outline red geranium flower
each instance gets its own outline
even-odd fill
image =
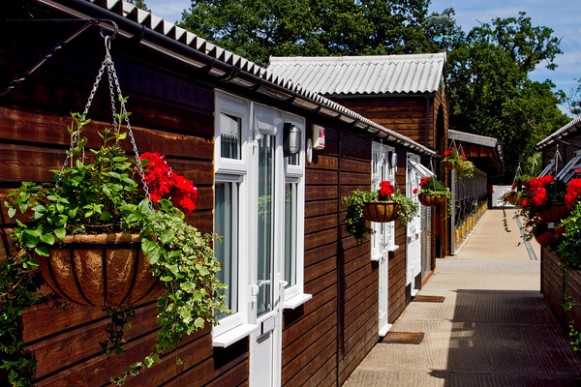
[[[198,195],[197,189],[192,181],[182,176],[175,173],[167,163],[164,156],[156,152],[146,152],[141,155],[140,160],[148,162],[144,166],[144,180],[149,190],[149,198],[152,202],[156,203],[163,198],[167,198],[171,200],[174,206],[178,208],[188,215],[194,210]]]
[[[581,196],[581,178],[577,178],[571,180],[566,189],[566,193],[564,198],[566,206],[568,210],[572,210],[577,201]]]
[[[392,186],[390,181],[382,181],[381,183],[380,181],[379,198],[381,200],[386,200],[387,198],[392,196],[394,192],[394,187]]]

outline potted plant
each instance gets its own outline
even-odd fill
[[[387,222],[399,219],[400,225],[405,225],[416,215],[418,208],[418,204],[410,198],[405,196],[388,181],[381,181],[379,190],[375,191],[354,190],[351,195],[343,198],[343,202],[348,205],[345,223],[347,230],[359,240],[362,241],[367,233],[372,233],[372,229],[367,226],[366,220],[380,222]]]
[[[468,160],[463,152],[459,152],[455,147],[449,149],[445,151],[444,150],[442,162],[446,168],[456,171],[456,179],[465,178],[469,178],[473,176],[474,170],[474,164]]]
[[[444,183],[438,180],[436,176],[432,176],[430,177],[424,177],[420,182],[420,189],[418,193],[418,198],[421,203],[426,206],[435,206],[443,204],[447,202],[449,203],[451,199],[451,193]]]
[[[539,177],[533,177],[527,180],[523,180],[521,192],[521,214],[528,219],[533,221],[537,220],[541,222],[558,224],[561,219],[567,215],[568,210],[565,204],[565,192],[566,186],[561,180],[555,180],[551,175]]]
[[[217,274],[221,267],[213,252],[214,235],[201,233],[185,221],[185,216],[194,210],[198,194],[193,182],[172,171],[162,155],[147,152],[135,161],[127,157],[121,145],[131,131],[123,132],[121,126],[128,113],[116,115],[114,130],[106,129],[99,135],[103,142],[100,148],[87,150],[87,140],[81,137],[90,120],[84,120],[75,112],[69,132],[72,138],[72,145],[62,170],[54,172],[55,184],[25,182],[9,195],[6,203],[11,217],[17,217],[12,237],[19,252],[18,260],[31,269],[38,265],[48,285],[59,295],[77,304],[102,306],[111,310],[112,315],[127,316],[127,307],[149,295],[157,297],[159,329],[156,350],[143,361],[133,365],[132,373],[155,362],[163,351],[171,350],[184,335],[215,322],[214,311],[226,311]],[[114,333],[103,345],[106,352],[119,352],[123,339]],[[116,323],[122,327],[126,323],[122,320]],[[138,154],[132,137],[136,158]],[[124,383],[125,374],[119,380]]]

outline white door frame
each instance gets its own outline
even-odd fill
[[[251,168],[255,167],[257,171],[255,181],[251,183],[253,199],[249,213],[254,215],[250,221],[251,238],[250,243],[250,274],[250,323],[258,325],[259,329],[250,336],[250,385],[264,387],[277,386],[281,385],[282,342],[282,319],[284,283],[280,275],[283,263],[284,247],[284,222],[279,221],[284,217],[284,189],[283,168],[284,157],[282,147],[282,114],[275,110],[260,106],[255,106],[254,115],[254,143],[251,158]],[[266,198],[260,198],[260,189],[264,188],[266,183],[260,180],[260,169],[259,165],[261,144],[265,144],[267,140],[274,141],[268,146],[272,146],[272,186],[270,206],[271,215],[270,219],[269,264],[269,278],[259,278],[259,261],[260,249],[258,243],[259,237],[266,238],[259,229],[260,201]],[[266,305],[260,305],[262,298],[262,292],[267,292],[269,300]],[[268,310],[259,316],[259,307]]]
[[[389,253],[395,249],[394,242],[394,236],[395,230],[393,222],[387,223],[378,223],[372,222],[372,227],[374,231],[372,238],[372,260],[378,261],[378,333],[380,337],[384,337],[393,325],[388,323],[389,309],[388,289],[389,289],[388,261]],[[395,149],[379,143],[375,142],[372,145],[372,190],[378,190],[380,181],[389,180],[395,185],[395,175],[397,159],[395,155]]]
[[[408,222],[406,229],[406,286],[410,284],[411,294],[413,298],[418,292],[420,288],[416,288],[416,277],[421,274],[421,218],[419,212]],[[419,188],[419,179],[417,170],[410,161],[420,163],[420,159],[418,155],[407,153],[406,188],[406,196],[410,198],[419,205],[418,195],[414,194],[414,190]]]

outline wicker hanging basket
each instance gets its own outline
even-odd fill
[[[559,224],[560,220],[566,217],[569,213],[564,203],[560,203],[558,204],[552,204],[544,207],[538,211],[538,215],[541,220],[546,223],[550,223]]]
[[[434,207],[440,205],[445,204],[448,198],[444,195],[430,194],[421,193],[418,195],[418,199],[422,205],[430,207]]]
[[[370,221],[377,222],[387,222],[395,220],[399,217],[400,206],[397,202],[393,201],[373,201],[364,203],[363,212],[364,218]]]
[[[49,251],[50,257],[38,257],[41,273],[53,291],[72,302],[81,305],[104,307],[129,306],[139,302],[151,300],[159,296],[163,289],[162,283],[150,273],[150,267],[148,259],[143,255],[138,234],[116,233],[114,234],[82,235],[66,236],[64,240]]]

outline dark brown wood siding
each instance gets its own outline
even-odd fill
[[[371,181],[371,139],[368,135],[326,125],[326,149],[314,152],[313,162],[307,165],[306,175],[305,240],[305,292],[312,294],[314,298],[295,311],[284,311],[282,383],[286,385],[310,385],[325,386],[342,384],[378,340],[377,320],[378,284],[377,267],[371,262],[370,243],[357,244],[356,240],[343,228],[346,207],[340,200],[354,189],[368,189]]]
[[[0,201],[2,205],[2,230],[5,236],[14,223],[8,218],[3,202],[7,193],[22,181],[51,181],[52,175],[48,169],[58,169],[64,160],[70,141],[66,128],[70,121],[70,112],[83,110],[103,56],[101,39],[94,30],[96,36],[87,34],[71,44],[51,61],[0,100]],[[202,231],[213,231],[213,154],[214,90],[209,86],[163,72],[149,65],[130,60],[118,55],[115,63],[123,93],[130,97],[127,105],[139,152],[156,151],[164,154],[175,171],[193,180],[201,193],[196,210],[187,221]],[[51,305],[41,305],[28,309],[23,316],[23,335],[38,362],[36,384],[40,386],[101,385],[125,370],[133,362],[141,359],[151,351],[157,325],[155,303],[137,306],[131,328],[127,333],[126,353],[121,356],[105,357],[98,343],[105,338],[106,313],[100,309],[70,305],[60,311]],[[248,383],[248,340],[244,340],[226,350],[213,349],[210,327],[184,339],[176,350],[176,355],[184,358],[184,365],[176,367],[174,354],[166,356],[161,363],[129,380],[129,385],[151,385],[170,384],[204,385],[213,382],[220,385],[243,385]],[[31,43],[12,41],[10,45],[3,45],[0,54],[0,70],[4,86],[12,78],[39,58],[30,54]],[[90,145],[99,146],[97,130],[110,126],[111,114],[107,83],[102,82],[89,115],[93,122],[84,130]],[[62,31],[57,27],[54,36],[39,35],[39,52]],[[127,140],[126,148],[130,151],[131,145]]]

